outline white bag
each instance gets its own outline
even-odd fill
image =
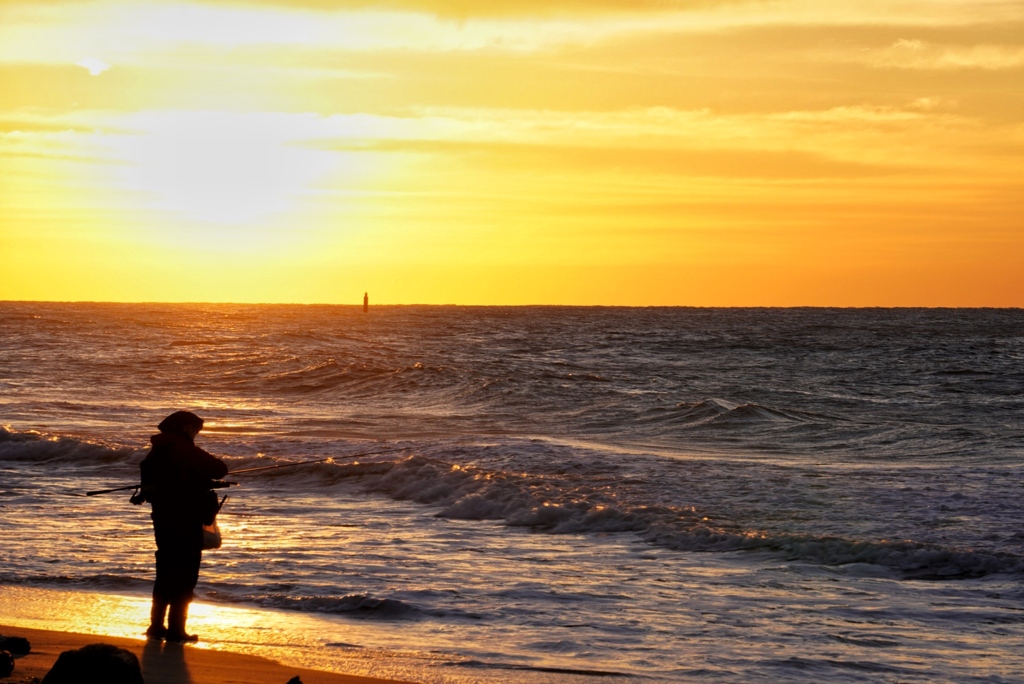
[[[222,545],[222,536],[218,525],[215,520],[212,525],[203,525],[203,532],[202,549],[206,550],[219,549]]]

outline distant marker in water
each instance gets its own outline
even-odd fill
[[[363,305],[363,313],[367,313],[368,311],[368,293],[364,292]]]

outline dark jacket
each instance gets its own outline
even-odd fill
[[[141,482],[148,501],[152,504],[154,520],[176,520],[183,523],[208,522],[216,512],[216,496],[211,490],[212,481],[224,477],[228,471],[226,464],[195,445],[191,438],[184,434],[173,432],[162,432],[151,437],[152,448],[141,464]]]

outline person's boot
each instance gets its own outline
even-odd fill
[[[198,641],[198,636],[187,634],[185,628],[188,612],[188,602],[175,602],[170,605],[170,610],[168,616],[168,626],[165,638],[168,642],[193,643]]]
[[[162,639],[166,636],[167,630],[164,626],[164,621],[168,606],[168,602],[154,597],[151,612],[151,623],[146,632],[147,637],[153,639]]]

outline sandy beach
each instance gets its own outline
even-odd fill
[[[15,671],[7,681],[19,684],[34,677],[42,679],[62,652],[96,643],[112,644],[133,652],[140,659],[145,683],[151,684],[283,684],[298,675],[304,684],[383,684],[397,681],[339,674],[286,666],[262,657],[196,647],[133,639],[21,628],[0,625],[0,635],[27,637],[33,649],[28,655],[16,657]]]

